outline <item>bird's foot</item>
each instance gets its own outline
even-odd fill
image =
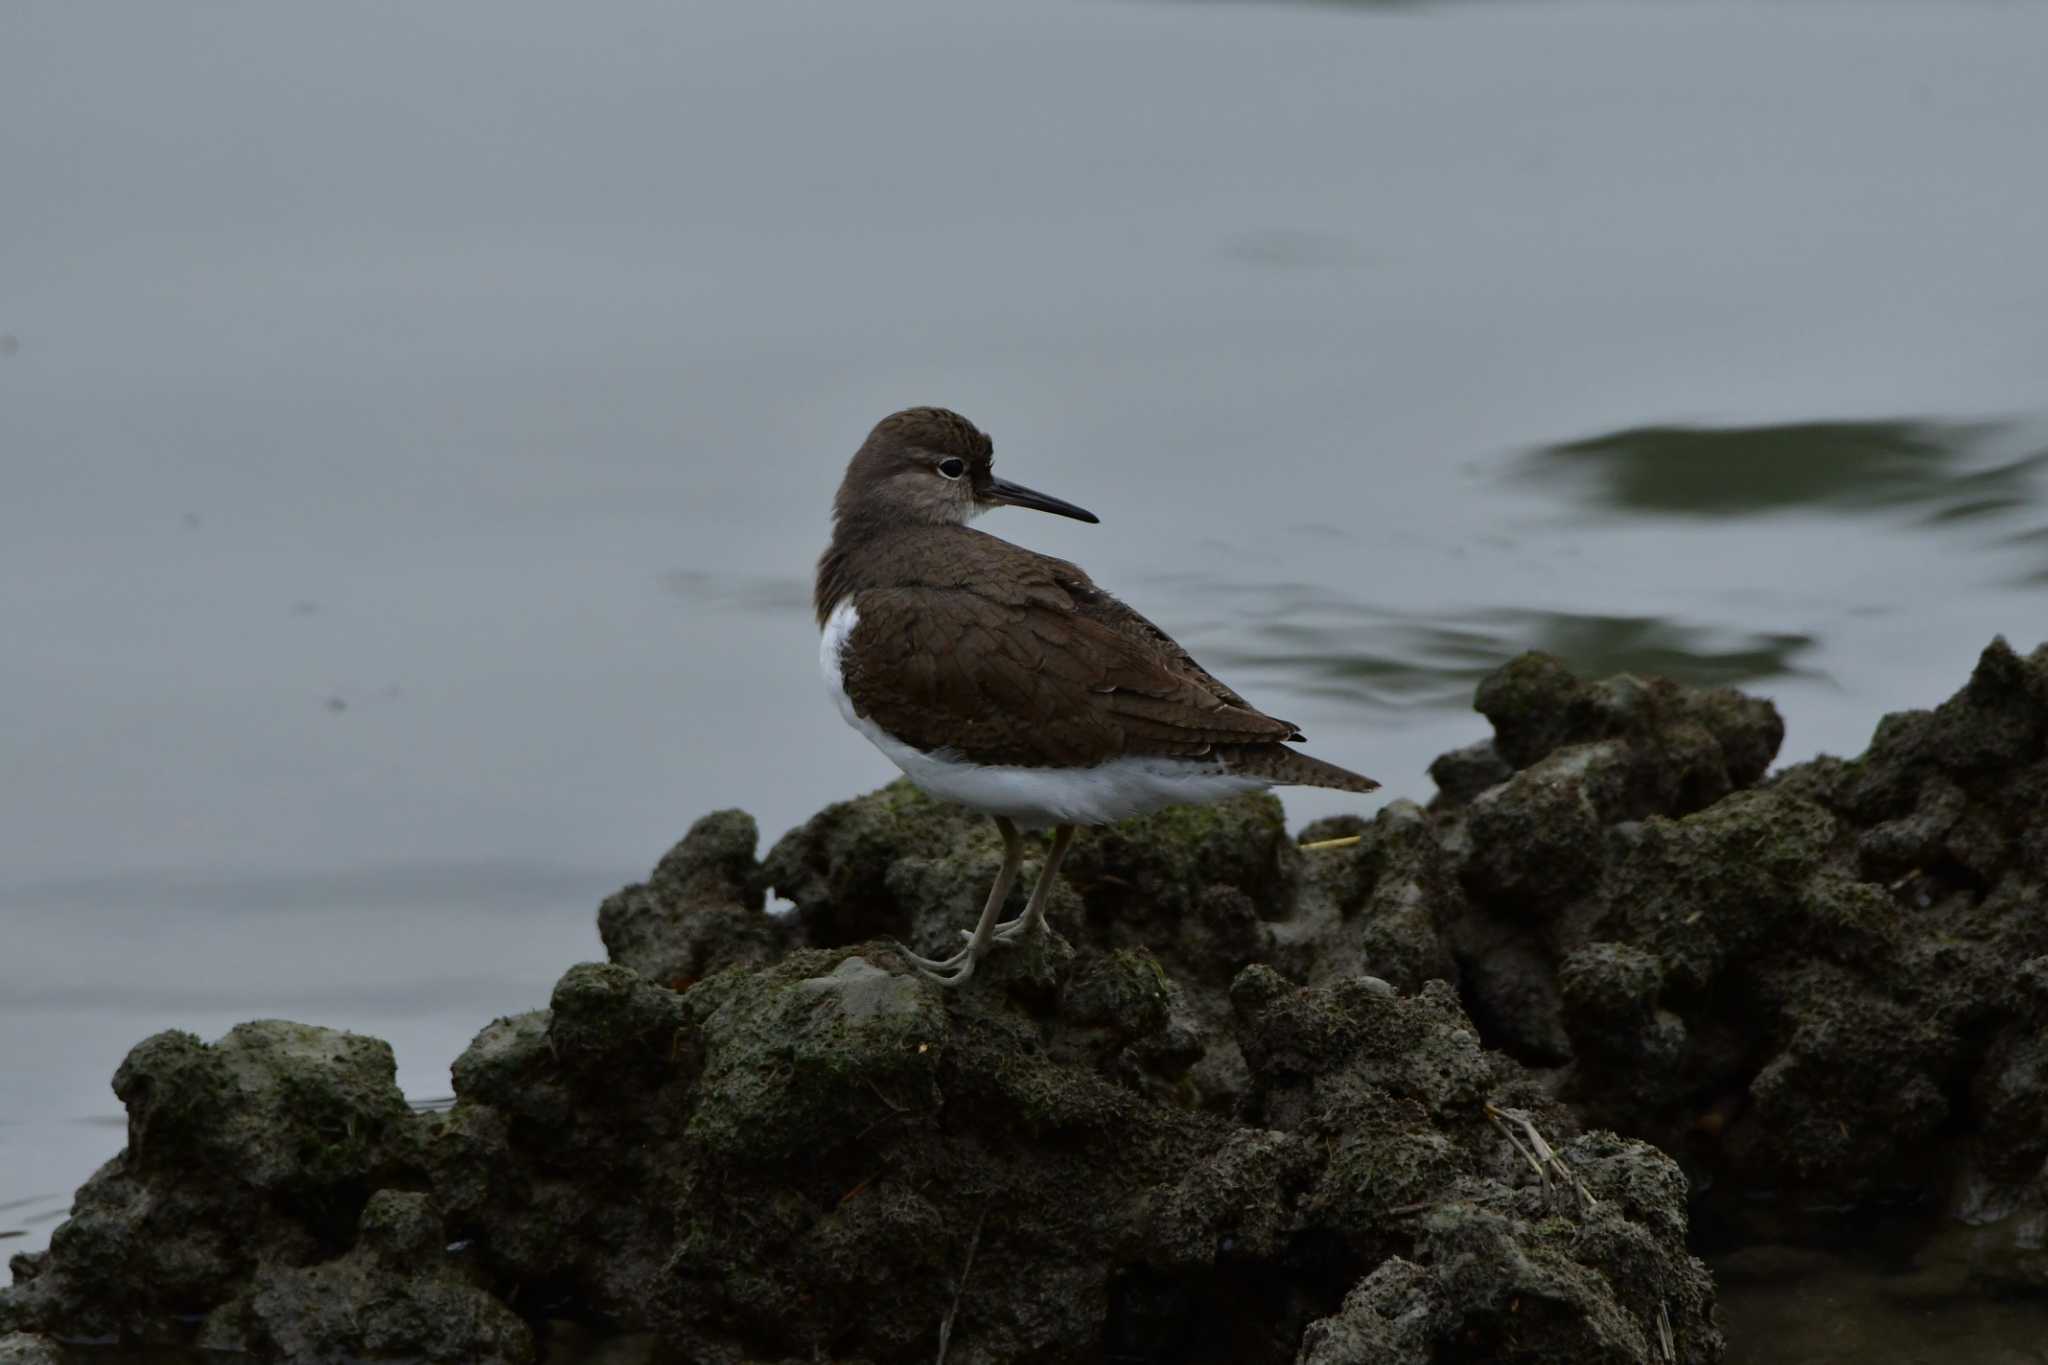
[[[913,952],[898,941],[890,941],[917,974],[948,988],[959,987],[971,978],[979,959],[970,949],[964,949],[946,959],[927,958]]]
[[[1006,946],[1014,946],[1028,936],[1034,927],[1028,915],[1019,915],[1018,917],[996,926],[991,936],[991,943]],[[962,930],[962,937],[971,942],[973,936],[971,931]]]

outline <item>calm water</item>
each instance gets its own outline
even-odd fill
[[[1095,509],[1100,528],[1009,511],[986,527],[1084,563],[1329,757],[1424,798],[1430,757],[1485,732],[1467,708],[1473,681],[1521,648],[1744,685],[1779,698],[1791,756],[1860,749],[1880,712],[1945,697],[1994,631],[2035,643],[2048,581],[2048,178],[2039,174],[2048,8],[1977,4],[1312,6],[882,0],[829,4],[212,8],[13,2],[0,52],[0,696],[0,1236],[0,1250],[41,1245],[76,1184],[122,1140],[106,1077],[139,1036],[281,1014],[392,1038],[410,1094],[445,1093],[447,1063],[486,1018],[539,1004],[562,966],[598,954],[591,911],[708,808],[752,809],[768,837],[892,773],[821,698],[805,592],[839,467],[876,416],[915,401],[955,405],[996,433],[1002,472]],[[1288,798],[1299,819],[1358,806],[1317,793]]]

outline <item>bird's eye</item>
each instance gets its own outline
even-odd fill
[[[957,480],[965,473],[966,467],[965,462],[958,458],[947,458],[937,465],[938,472],[946,478]]]

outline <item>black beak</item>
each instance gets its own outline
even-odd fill
[[[1068,502],[1021,486],[1001,478],[992,477],[981,499],[993,505],[1008,505],[1043,511],[1094,524],[1100,519],[1087,510]]]

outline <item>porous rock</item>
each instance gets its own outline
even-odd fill
[[[1534,1062],[1568,1061],[1559,1090],[1584,1117],[1678,1150],[1723,1191],[1788,1191],[1830,1202],[1910,1198],[1939,1204],[1951,1172],[1997,1181],[2038,1169],[2044,1145],[2032,1044],[2043,1018],[2029,991],[2014,989],[2014,969],[2048,950],[2048,648],[2025,658],[1994,640],[1963,689],[1937,709],[1886,716],[1862,757],[1800,763],[1756,787],[1778,728],[1762,702],[1659,684],[1581,683],[1551,659],[1519,659],[1480,687],[1480,705],[1496,722],[1495,748],[1519,766],[1514,777],[1443,813],[1434,832],[1459,859],[1469,909],[1447,921],[1467,1000],[1487,1037]],[[1552,991],[1565,1050],[1551,1056],[1541,1016],[1544,990]],[[1730,791],[1706,804],[1694,798],[1715,788],[1714,755]]]
[[[688,1121],[682,1098],[702,1056],[688,1045],[686,998],[616,964],[580,964],[558,981],[547,1010],[500,1020],[485,1028],[452,1068],[457,1103],[447,1112],[422,1117],[430,1184],[451,1238],[468,1243],[470,1255],[494,1285],[537,1285],[600,1319],[632,1319],[646,1279],[658,1273],[672,1240],[673,1175],[663,1155]]]
[[[1480,688],[1497,735],[1430,811],[1402,802],[1308,832],[1326,848],[1297,848],[1263,797],[1131,825],[1079,840],[1044,936],[994,953],[967,989],[948,993],[909,973],[886,936],[948,952],[977,913],[1002,852],[992,827],[897,786],[823,812],[754,865],[752,822],[735,812],[702,820],[646,883],[607,904],[612,963],[571,968],[544,1010],[493,1022],[456,1064],[453,1109],[412,1116],[397,1096],[382,1045],[278,1023],[244,1027],[211,1048],[178,1034],[145,1042],[121,1070],[131,1148],[92,1180],[46,1255],[17,1257],[0,1327],[178,1343],[194,1336],[255,1354],[520,1358],[531,1342],[507,1305],[653,1334],[696,1360],[930,1360],[944,1329],[951,1361],[1718,1360],[1711,1282],[1685,1249],[1688,1181],[1650,1138],[1719,1190],[1846,1201],[1933,1197],[1974,1229],[1975,1284],[2032,1291],[2048,1280],[2029,1240],[2042,1215],[2048,972],[2048,649],[2024,658],[1996,642],[1950,703],[1885,719],[1863,757],[1811,761],[1761,782],[1782,730],[1767,702],[1629,677],[1584,683],[1545,657],[1518,659]],[[795,928],[760,909],[767,884],[797,904]]]
[[[1694,689],[1668,680],[1623,674],[1595,682],[1580,681],[1555,655],[1533,652],[1515,658],[1481,682],[1474,705],[1494,726],[1493,748],[1518,771],[1532,766],[1562,747],[1619,738],[1643,758],[1643,796],[1678,811],[1696,809],[1728,791],[1760,780],[1783,740],[1783,723],[1769,701],[1746,697],[1730,688]]]
[[[361,1215],[355,1247],[340,1257],[307,1266],[263,1265],[233,1300],[212,1312],[201,1329],[198,1342],[204,1349],[297,1362],[396,1360],[522,1365],[534,1357],[534,1343],[526,1323],[472,1279],[461,1252],[451,1252],[442,1222],[428,1194],[387,1190],[372,1196]]]
[[[832,948],[882,937],[923,943],[916,921],[949,915],[955,929],[971,926],[1001,861],[1001,843],[991,821],[931,799],[906,781],[898,781],[878,792],[830,806],[776,842],[762,864],[761,880],[794,905],[808,944]],[[964,888],[973,878],[953,878],[962,888],[950,896],[934,897],[924,877],[898,870],[911,864],[967,860],[986,870],[978,893],[969,897]],[[1025,887],[1018,887],[1014,904],[1020,910]]]
[[[1434,833],[1429,815],[1413,802],[1397,799],[1384,806],[1369,823],[1348,817],[1304,832],[1303,844],[1350,836],[1358,840],[1352,847],[1307,852],[1303,857],[1306,885],[1291,914],[1274,926],[1276,952],[1262,959],[1303,980],[1318,983],[1362,975],[1374,976],[1410,993],[1432,979],[1458,983],[1460,972],[1450,952],[1443,927],[1465,908],[1455,864]]]
[[[623,888],[605,900],[598,911],[598,928],[610,959],[662,984],[684,987],[728,964],[772,962],[793,946],[797,926],[790,919],[765,914],[761,872],[754,856],[759,834],[754,819],[743,811],[725,810],[702,817],[656,867],[647,882]]]
[[[395,1065],[389,1046],[373,1038],[279,1020],[239,1025],[214,1045],[183,1032],[160,1033],[133,1048],[115,1075],[114,1090],[128,1110],[128,1146],[79,1189],[69,1219],[54,1231],[47,1255],[17,1268],[17,1285],[0,1296],[0,1320],[75,1336],[154,1342],[183,1342],[193,1321],[227,1302],[262,1268],[307,1266],[342,1252],[350,1243],[360,1211],[377,1187],[417,1177],[418,1161],[410,1111],[394,1082]]]
[[[1438,788],[1438,795],[1431,805],[1437,809],[1455,809],[1466,805],[1484,791],[1509,779],[1515,771],[1513,765],[1500,755],[1489,738],[1440,755],[1428,767],[1429,775]]]
[[[1325,1159],[1302,1172],[1304,1221],[1351,1249],[1365,1273],[1334,1314],[1305,1329],[1298,1358],[1304,1361],[1640,1360],[1668,1322],[1683,1361],[1718,1361],[1722,1351],[1707,1272],[1684,1248],[1686,1182],[1672,1162],[1644,1144],[1595,1133],[1572,1137],[1575,1121],[1505,1058],[1484,1052],[1449,988],[1438,982],[1409,997],[1364,980],[1299,990],[1264,968],[1251,968],[1232,987],[1247,1029],[1244,1051],[1260,1084],[1252,1117],[1311,1144]],[[1569,1190],[1531,1179],[1503,1128],[1525,1124],[1553,1144],[1576,1185]]]
[[[48,1337],[26,1332],[0,1332],[0,1365],[62,1365],[63,1355],[57,1342]]]
[[[1202,1112],[1163,1084],[1136,1084],[1110,1064],[1171,1034],[1180,986],[1153,956],[1131,948],[1057,958],[1054,1006],[1002,983],[954,994],[905,972],[891,953],[800,950],[769,966],[731,965],[679,994],[617,964],[584,964],[564,975],[545,1011],[494,1022],[457,1064],[453,1109],[405,1119],[401,1153],[328,1244],[291,1258],[257,1256],[223,1279],[196,1341],[262,1358],[527,1359],[532,1339],[508,1303],[649,1333],[690,1359],[928,1361],[943,1327],[957,1361],[1095,1362],[1109,1354],[1203,1362],[1293,1361],[1310,1323],[1339,1313],[1348,1290],[1392,1256],[1426,1267],[1479,1306],[1431,1318],[1427,1338],[1446,1360],[1479,1323],[1505,1321],[1515,1301],[1551,1303],[1543,1339],[1598,1342],[1643,1327],[1646,1304],[1671,1314],[1690,1361],[1717,1358],[1708,1287],[1683,1250],[1683,1183],[1640,1175],[1630,1200],[1602,1192],[1600,1206],[1559,1201],[1518,1155],[1489,1105],[1511,1105],[1566,1143],[1573,1123],[1512,1060],[1485,1052],[1446,985],[1407,995],[1367,977],[1306,989],[1254,965],[1229,990],[1251,1105],[1235,1118]],[[1563,1157],[1603,1192],[1602,1164],[1639,1160],[1631,1143],[1583,1149]],[[215,1226],[232,1209],[215,1189],[196,1192],[186,1217]],[[76,1274],[67,1235],[36,1279]]]
[[[1141,950],[1175,983],[1170,1024],[1113,1061],[1128,1083],[1186,1089],[1193,1101],[1218,1113],[1230,1111],[1246,1079],[1229,1023],[1228,982],[1242,965],[1271,958],[1288,927],[1271,917],[1315,918],[1297,894],[1304,857],[1288,838],[1279,802],[1262,794],[1195,808],[1181,808],[1078,835],[1048,906],[1051,939],[998,951],[979,969],[1049,1022],[1064,980],[1062,957],[1079,952],[1083,1001],[1106,959]],[[796,904],[810,941],[822,945],[893,939],[926,956],[950,955],[979,916],[1002,859],[1002,844],[992,822],[931,800],[903,781],[828,809],[780,840],[764,864],[763,877]],[[1035,834],[1003,915],[1020,914],[1047,845]]]

